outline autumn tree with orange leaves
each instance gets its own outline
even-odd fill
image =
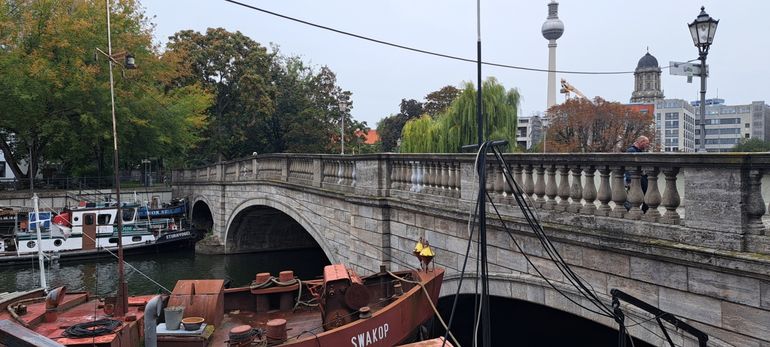
[[[637,137],[643,135],[648,137],[653,142],[654,128],[652,114],[644,114],[616,102],[609,102],[598,97],[593,100],[573,98],[562,104],[551,107],[548,111],[549,123],[546,138],[546,147],[548,152],[622,152],[634,142]]]

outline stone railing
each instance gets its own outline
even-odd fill
[[[532,205],[539,209],[542,220],[547,223],[576,225],[582,228],[625,233],[729,251],[745,251],[770,254],[770,234],[762,220],[767,210],[763,188],[762,181],[764,173],[770,169],[770,154],[656,154],[510,154],[505,156],[514,177]],[[283,154],[279,155],[262,155],[200,168],[174,171],[174,184],[245,182],[270,181],[334,191],[359,197],[386,197],[416,204],[429,200],[439,203],[475,200],[477,183],[473,155],[385,154],[355,156]],[[511,209],[515,203],[511,190],[494,158],[489,156],[487,187],[493,201]],[[642,187],[644,176],[647,182],[646,192]],[[642,211],[643,203],[649,209]],[[627,186],[625,176],[631,181]]]

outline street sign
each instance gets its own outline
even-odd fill
[[[692,76],[700,76],[701,72],[701,65],[693,63],[677,62],[671,61],[669,66],[669,70],[671,75],[678,75],[691,77]],[[708,77],[708,64],[706,67],[706,74]]]

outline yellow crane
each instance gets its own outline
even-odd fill
[[[566,80],[562,78],[561,81],[561,86],[560,93],[565,94],[566,99],[570,99],[570,93],[574,93],[578,96],[589,101],[590,102],[592,102],[591,99],[586,96],[580,91],[575,87],[567,82]]]

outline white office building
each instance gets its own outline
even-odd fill
[[[529,117],[521,117],[517,119],[518,126],[517,127],[517,147],[523,150],[527,150],[538,144],[542,141],[543,133],[543,119],[538,115],[534,115]]]
[[[770,140],[770,107],[763,101],[756,101],[749,104],[737,105],[725,105],[723,99],[707,99],[706,104],[706,151],[711,152],[729,152],[737,144],[746,139],[755,138],[765,141]],[[696,138],[696,149],[699,145],[700,131],[700,117],[699,107],[695,107],[697,125],[695,130]],[[693,105],[698,106],[700,101],[693,101]]]
[[[695,135],[695,108],[687,101],[680,99],[663,99],[655,102],[655,111],[654,119],[656,130],[656,143],[659,144],[659,150],[666,152],[694,152],[696,148]]]

